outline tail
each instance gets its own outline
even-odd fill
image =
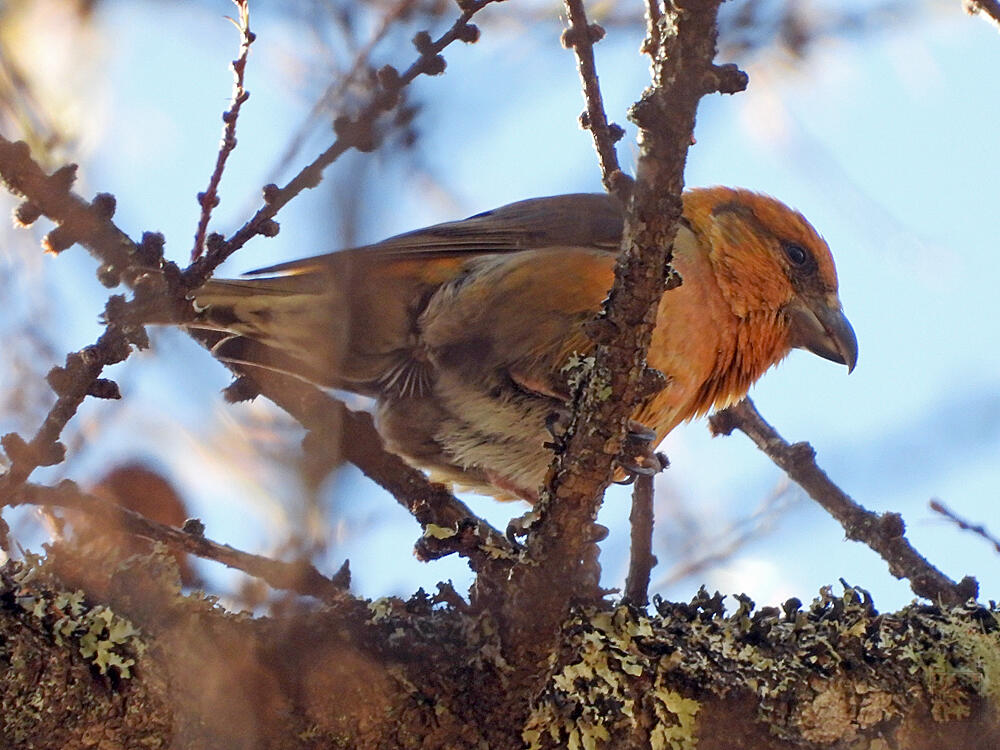
[[[296,376],[328,387],[345,387],[340,377],[346,344],[346,331],[336,323],[347,319],[346,305],[337,305],[342,298],[330,284],[312,273],[293,276],[243,280],[211,280],[194,292],[193,299],[198,318],[189,327],[218,331],[226,335],[212,348],[213,354],[223,361],[252,366]]]

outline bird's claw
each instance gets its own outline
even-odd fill
[[[558,440],[564,437],[569,424],[570,412],[565,409],[556,409],[548,414],[545,420],[545,427],[553,439]]]
[[[638,476],[653,476],[667,467],[669,463],[665,454],[653,452],[653,443],[656,438],[656,432],[637,421],[630,419],[627,424],[627,431],[622,453],[617,460],[617,464],[626,474],[625,478],[616,482],[618,484],[632,484]]]
[[[626,426],[627,428],[626,440],[632,442],[650,444],[656,439],[656,434],[654,430],[633,419],[629,419]]]
[[[615,483],[622,484],[631,484],[639,476],[653,476],[663,470],[668,466],[668,462],[665,456],[659,453],[653,453],[646,456],[637,456],[635,460],[631,460],[619,458],[617,462],[619,467],[625,471],[627,475],[626,479]]]

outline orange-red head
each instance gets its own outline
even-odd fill
[[[788,346],[807,350],[853,369],[858,357],[857,339],[840,305],[836,270],[828,245],[804,217],[771,197],[741,189],[714,187],[691,190],[685,194],[685,216],[696,233],[708,241],[711,264],[720,290],[736,316],[745,317],[754,314],[778,314],[787,322]]]

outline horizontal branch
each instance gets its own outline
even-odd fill
[[[217,543],[196,532],[190,532],[159,523],[124,507],[84,492],[73,482],[66,480],[54,487],[32,484],[24,485],[7,499],[10,506],[26,504],[48,507],[63,507],[83,512],[90,517],[105,521],[114,528],[164,544],[170,548],[212,560],[261,579],[273,588],[287,590],[316,597],[331,603],[349,598],[350,573],[346,565],[332,578],[325,577],[308,562],[284,562],[242,551],[227,545]]]

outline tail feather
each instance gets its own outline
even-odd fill
[[[212,352],[220,361],[259,368],[269,371],[306,379],[311,382],[323,382],[332,387],[337,387],[337,383],[330,381],[330,374],[314,371],[311,365],[280,350],[244,336],[233,335],[222,339],[212,347]]]
[[[337,298],[330,285],[313,275],[248,280],[211,280],[193,293],[193,300],[199,315],[191,327],[230,333],[212,349],[219,359],[295,375],[325,385],[336,386],[346,338],[342,330],[332,330],[338,320],[347,319],[345,312],[336,308]]]

